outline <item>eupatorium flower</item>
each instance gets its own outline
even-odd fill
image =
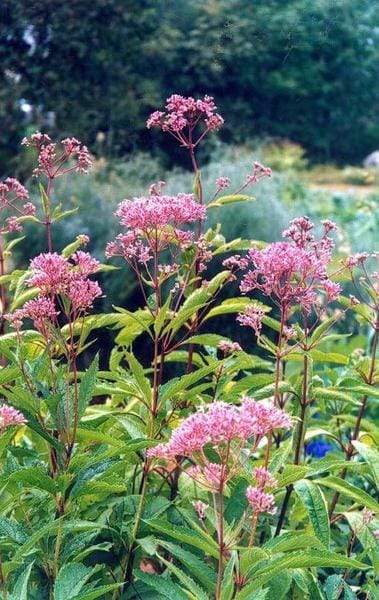
[[[165,444],[161,444],[148,450],[148,457],[173,458],[177,456],[191,456],[202,449],[208,444],[215,447],[232,442],[233,440],[246,442],[251,439],[266,435],[277,428],[291,428],[291,419],[287,413],[271,404],[258,402],[251,398],[245,396],[239,406],[222,402],[215,402],[200,409],[195,413],[184,420],[178,428],[174,430],[169,441]]]
[[[48,297],[40,296],[25,303],[22,308],[18,309],[13,313],[6,315],[7,320],[17,329],[21,328],[23,319],[28,318],[32,320],[36,329],[46,338],[50,337],[49,333],[50,327],[55,321],[58,314],[53,301]]]
[[[254,469],[254,477],[256,482],[259,487],[263,489],[266,487],[273,488],[277,487],[278,483],[275,477],[264,467],[258,467]]]
[[[36,210],[34,205],[30,202],[28,202],[29,194],[25,187],[16,179],[10,177],[1,182],[0,183],[0,213],[4,212],[10,216],[5,217],[1,215],[3,223],[0,227],[0,234],[4,234],[8,233],[17,232],[22,230],[22,226],[20,222],[20,217],[30,216],[34,215]]]
[[[265,314],[265,311],[261,308],[257,306],[247,306],[244,311],[237,316],[237,320],[241,325],[251,327],[254,331],[256,336],[259,338],[261,332],[262,326],[262,321]]]
[[[249,503],[255,515],[263,513],[275,514],[276,510],[274,495],[263,491],[261,488],[257,487],[249,486],[246,491],[246,496]]]
[[[87,173],[92,164],[92,159],[87,147],[75,138],[67,138],[61,141],[60,145],[53,142],[47,134],[37,132],[23,139],[21,143],[28,147],[33,147],[37,150],[38,156],[38,166],[34,171],[34,176],[44,175],[50,179],[52,179],[74,170],[81,173]]]
[[[35,326],[46,338],[50,338],[50,325],[55,323],[58,315],[57,306],[62,306],[68,318],[74,319],[84,314],[92,307],[94,300],[102,295],[102,291],[98,283],[89,279],[89,275],[95,273],[99,268],[99,262],[86,252],[78,251],[68,258],[55,253],[43,253],[32,259],[30,267],[31,275],[26,281],[27,285],[38,289],[38,296],[32,300],[26,302],[22,308],[17,310],[12,314],[7,315],[7,318],[16,329],[20,329],[24,318],[29,318],[33,320]],[[84,244],[89,239],[85,235]]]
[[[174,94],[166,100],[166,111],[156,111],[152,113],[148,119],[146,124],[149,129],[155,127],[169,133],[179,141],[184,146],[190,148],[194,148],[208,132],[214,131],[220,128],[224,122],[223,118],[216,112],[217,108],[212,97],[206,96],[201,99],[196,99],[192,97],[185,97],[178,94]]]
[[[106,256],[121,256],[133,265],[137,263],[145,264],[151,259],[152,255],[161,252],[170,246],[175,246],[181,249],[186,248],[193,240],[192,232],[182,228],[192,223],[204,220],[206,215],[206,208],[195,200],[193,195],[181,193],[176,196],[168,196],[155,193],[148,197],[135,198],[131,200],[125,200],[121,202],[115,214],[119,217],[121,224],[126,228],[126,232],[118,235],[113,242],[108,243],[106,250]],[[205,256],[203,261],[207,258],[206,250],[201,247],[198,252]]]
[[[242,280],[240,288],[245,293],[255,290],[259,290],[283,307],[288,307],[295,304],[300,304],[307,313],[317,304],[319,291],[325,292],[328,302],[336,299],[340,292],[340,285],[333,282],[328,278],[327,267],[331,260],[331,254],[333,247],[333,242],[327,234],[334,228],[329,221],[324,224],[324,235],[317,241],[312,234],[313,225],[307,217],[301,217],[292,221],[289,228],[283,233],[283,237],[289,237],[291,241],[272,243],[262,250],[251,248],[247,255],[248,269]]]
[[[218,349],[226,356],[237,352],[241,352],[242,350],[240,344],[236,342],[232,342],[228,340],[221,340],[218,344]]]
[[[6,405],[0,405],[0,432],[2,432],[6,429],[11,426],[25,424],[27,421],[22,413],[10,406]]]

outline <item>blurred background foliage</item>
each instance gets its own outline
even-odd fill
[[[196,95],[213,94],[227,123],[220,136],[226,143],[244,143],[254,137],[272,136],[291,139],[304,146],[311,157],[319,161],[356,162],[379,146],[379,4],[370,0],[76,0],[71,2],[16,0],[2,0],[0,7],[0,117],[2,121],[0,148],[0,171],[7,173],[16,156],[18,143],[24,133],[28,110],[33,124],[55,134],[77,136],[99,154],[109,157],[122,156],[137,149],[157,153],[171,163],[184,158],[170,142],[145,130],[145,117],[173,92]]]

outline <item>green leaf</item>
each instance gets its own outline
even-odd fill
[[[237,560],[236,552],[234,551],[231,557],[227,563],[225,567],[221,587],[221,600],[232,600],[234,593],[235,586],[234,581],[234,570]]]
[[[308,471],[308,466],[304,465],[300,465],[288,464],[290,465],[285,465],[283,471],[278,478],[278,487],[279,489],[287,486],[301,479],[307,475]]]
[[[316,387],[312,387],[312,395],[314,399],[321,400],[339,401],[346,402],[352,404],[358,405],[359,404],[352,396],[344,391],[337,388]]]
[[[321,323],[318,327],[315,328],[312,335],[310,339],[310,345],[321,340],[319,339],[322,338],[325,333],[335,324],[339,317],[333,316],[327,319]]]
[[[218,361],[214,361],[209,365],[188,374],[173,379],[162,386],[161,385],[159,400],[163,403],[168,400],[172,400],[177,394],[186,390],[191,386],[211,373],[215,372]]]
[[[46,474],[44,470],[40,467],[26,467],[14,472],[7,476],[7,483],[21,483],[26,488],[36,488],[48,492],[53,495],[56,493],[56,485],[54,480]]]
[[[258,301],[253,301],[245,297],[238,297],[225,300],[216,306],[211,309],[207,314],[204,321],[214,317],[226,314],[232,314],[242,312],[246,309],[247,306],[254,306],[262,309],[269,313],[271,309]]]
[[[355,568],[360,570],[370,568],[366,564],[339,554],[325,550],[318,550],[314,549],[306,551],[290,552],[283,556],[273,557],[266,561],[263,561],[267,564],[258,563],[255,567],[252,574],[253,582],[247,587],[253,592],[256,587],[260,587],[267,584],[274,575],[281,573],[284,569],[303,568],[321,567],[328,568],[346,568],[350,569]]]
[[[80,563],[68,563],[61,568],[55,581],[54,588],[54,600],[74,600],[88,580],[97,569],[88,567]]]
[[[14,520],[12,520],[4,516],[0,516],[0,536],[3,536],[19,544],[24,543],[27,539],[27,533],[23,525]]]
[[[176,540],[193,546],[199,549],[213,557],[218,559],[218,546],[211,536],[203,531],[201,535],[190,529],[182,526],[172,525],[170,523],[162,521],[146,521],[147,524],[154,529]]]
[[[205,334],[201,334],[192,336],[184,341],[182,344],[199,344],[205,346],[217,347],[220,342],[225,340],[229,341],[229,339],[224,336],[218,334],[209,333]]]
[[[187,567],[191,574],[208,590],[212,592],[215,588],[216,576],[204,560],[198,556],[184,549],[176,544],[160,539],[159,541],[159,545],[166,549],[186,567]]]
[[[211,208],[218,207],[235,203],[240,202],[254,201],[257,199],[253,196],[242,194],[236,194],[232,195],[228,195],[220,197],[213,201],[208,204],[207,208]]]
[[[190,576],[185,573],[174,564],[168,561],[163,557],[158,555],[161,562],[166,565],[167,569],[173,573],[178,579],[187,589],[190,593],[193,599],[194,600],[209,600],[209,597],[206,593]]]
[[[240,592],[239,591],[235,597],[235,600],[270,600],[267,596],[269,590],[267,589],[256,590],[256,584],[253,585],[253,590],[251,590],[251,586],[249,585],[244,586]]]
[[[18,578],[12,592],[9,596],[9,600],[28,600],[29,595],[28,594],[28,584],[32,568],[33,568],[34,561],[27,566]]]
[[[379,503],[372,497],[364,491],[338,477],[333,476],[330,476],[314,481],[322,486],[330,488],[338,492],[343,495],[350,497],[358,503],[376,512],[379,512]]]
[[[162,329],[167,318],[171,300],[171,296],[169,295],[166,301],[162,307],[159,310],[158,314],[155,319],[154,324],[154,329],[156,336],[157,334],[158,336]]]
[[[91,364],[81,379],[79,390],[78,399],[78,413],[80,418],[84,415],[85,411],[93,396],[95,388],[96,382],[99,363],[98,355],[96,355]]]
[[[319,487],[311,481],[304,479],[295,483],[294,488],[299,497],[306,509],[316,537],[329,549],[330,544],[330,529],[327,504],[324,496]]]
[[[322,549],[322,545],[319,539],[308,534],[300,532],[287,532],[277,537],[273,538],[264,544],[263,548],[268,550],[274,554],[296,550],[315,548]]]
[[[152,588],[159,593],[161,597],[166,598],[169,600],[188,600],[188,595],[184,592],[183,592],[181,587],[172,581],[171,579],[165,578],[161,576],[148,574],[143,572],[139,570],[136,570],[136,575],[137,579],[141,580],[147,585]]]
[[[142,396],[150,405],[152,392],[149,380],[145,375],[144,370],[142,366],[139,362],[134,356],[134,355],[128,352],[125,352],[125,357],[127,358],[129,366],[132,372],[139,389]]]
[[[112,591],[122,586],[124,583],[116,583],[114,584],[110,584],[101,586],[95,589],[77,596],[72,600],[94,600],[98,598],[103,599],[107,593]]]
[[[377,485],[379,486],[379,452],[374,447],[366,445],[356,440],[351,442],[359,453],[369,465],[371,469],[375,479]]]

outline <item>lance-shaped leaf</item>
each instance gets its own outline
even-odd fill
[[[329,549],[330,544],[330,529],[327,504],[325,498],[318,485],[306,479],[303,479],[294,484],[295,490],[306,509],[316,537]]]
[[[333,489],[341,494],[351,498],[357,503],[374,511],[375,512],[379,512],[379,503],[371,496],[363,490],[349,483],[338,477],[333,476],[329,476],[315,481],[315,483]]]

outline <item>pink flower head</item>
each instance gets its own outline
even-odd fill
[[[265,315],[265,311],[261,308],[257,306],[247,306],[244,311],[237,316],[237,320],[241,325],[251,327],[259,339],[262,327],[262,320]]]
[[[66,293],[71,303],[72,309],[76,312],[85,312],[92,307],[94,300],[102,295],[102,291],[97,281],[92,281],[85,277],[73,278],[68,285],[68,288]]]
[[[257,402],[257,401],[247,396],[242,399],[242,403],[244,422],[247,437],[256,436],[264,436],[279,428],[288,429],[292,427],[292,421],[290,417],[286,412],[270,403]]]
[[[253,513],[256,515],[263,513],[275,514],[276,510],[274,495],[264,492],[261,488],[249,486],[246,491],[246,496],[249,503],[253,510]]]
[[[19,220],[20,217],[29,216],[35,214],[35,208],[33,204],[25,201],[28,200],[29,195],[26,189],[17,179],[9,177],[0,183],[0,213],[4,211],[6,214],[2,217],[4,225],[0,227],[0,234],[18,232],[22,230],[22,226]]]
[[[50,143],[51,143],[51,138],[46,134],[44,134],[40,132],[35,132],[35,133],[28,137],[24,137],[21,143],[21,145],[25,145],[27,147],[34,147],[38,149],[43,146],[45,146]]]
[[[223,176],[222,176],[216,179],[216,187],[218,191],[221,190],[225,189],[229,187],[231,182],[229,177]]]
[[[283,307],[289,307],[296,304],[300,304],[306,312],[310,312],[313,306],[317,305],[318,299],[318,292],[324,292],[328,301],[334,300],[340,292],[340,286],[330,281],[327,272],[327,267],[331,259],[333,241],[326,235],[330,228],[326,228],[324,234],[320,240],[315,240],[312,232],[314,224],[306,217],[301,217],[292,221],[289,228],[282,235],[291,239],[287,242],[272,243],[262,250],[251,248],[248,254],[249,269],[243,277],[240,289],[245,293],[255,290],[259,290],[271,298]]]
[[[87,173],[92,164],[92,159],[86,146],[74,137],[62,140],[60,144],[53,143],[48,135],[38,132],[22,140],[22,144],[29,147],[34,147],[38,154],[38,166],[34,171],[34,176],[44,175],[50,179],[52,179],[74,170],[81,173]]]
[[[99,269],[100,265],[99,261],[94,258],[87,252],[79,250],[73,254],[71,258],[75,268],[75,272],[79,273],[82,276],[88,277],[90,275],[96,273]]]
[[[202,99],[195,99],[192,97],[186,97],[176,94],[174,94],[166,100],[166,111],[154,111],[147,120],[147,128],[151,128],[155,127],[169,133],[179,141],[184,146],[188,148],[195,148],[207,133],[218,129],[223,125],[224,121],[222,117],[216,112],[217,108],[212,97],[206,96]]]
[[[66,288],[69,277],[69,264],[67,259],[56,253],[42,253],[33,259],[30,264],[32,274],[27,281],[27,284],[31,287],[38,287],[43,294],[47,294],[51,293],[55,294],[63,292]]]
[[[26,302],[21,309],[17,309],[13,314],[7,316],[7,318],[16,329],[19,329],[23,319],[28,318],[32,320],[36,328],[44,337],[49,338],[51,326],[55,321],[58,313],[52,300],[44,296],[40,296]]]
[[[260,163],[256,161],[253,163],[252,172],[246,176],[246,183],[247,185],[258,183],[262,179],[266,177],[272,177],[272,172],[271,168],[264,166]]]
[[[249,261],[245,258],[243,258],[239,255],[234,255],[230,257],[229,257],[222,262],[224,263],[222,263],[224,267],[233,271],[235,270],[247,268],[249,264]]]
[[[278,428],[290,428],[292,424],[289,415],[282,410],[270,404],[265,404],[246,397],[242,401],[240,406],[218,401],[209,405],[183,420],[178,428],[174,430],[169,441],[165,444],[161,444],[146,451],[149,457],[157,457],[166,459],[178,456],[192,456],[203,449],[208,444],[216,448],[234,441],[245,442],[250,439],[263,436]]]
[[[243,351],[242,350],[241,346],[236,342],[232,342],[228,340],[221,340],[218,345],[218,348],[225,356],[239,352]]]
[[[154,195],[148,197],[136,198],[132,200],[124,200],[119,206],[116,212],[116,216],[120,218],[121,224],[128,228],[141,230],[147,232],[150,230],[171,225],[175,227],[187,224],[196,221],[204,219],[206,210],[204,206],[195,201],[193,194],[185,194],[181,193],[176,196]]]
[[[267,488],[265,487],[273,488],[277,487],[278,483],[275,477],[264,467],[257,467],[254,471],[254,477],[258,487],[262,489]]]
[[[369,254],[367,253],[357,253],[347,258],[346,264],[349,269],[353,269],[356,266],[360,265],[360,266],[364,264],[367,259],[369,258]]]
[[[196,202],[193,195],[180,193],[176,196],[154,195],[122,201],[117,209],[116,214],[120,219],[121,224],[126,228],[126,232],[116,237],[114,241],[107,244],[106,256],[122,256],[129,262],[146,263],[151,257],[154,252],[159,253],[172,245],[182,249],[186,248],[191,242],[194,234],[182,228],[188,225],[205,219],[206,213],[206,207]]]
[[[228,474],[225,468],[223,468],[220,464],[208,462],[202,466],[192,466],[186,470],[186,474],[198,483],[212,491],[219,491],[222,486],[228,479]]]
[[[14,408],[10,406],[6,405],[0,405],[0,432],[4,432],[5,429],[12,426],[25,424],[27,422],[23,414]]]
[[[27,284],[32,287],[37,287],[42,297],[63,296],[69,300],[71,305],[71,310],[76,313],[83,313],[92,307],[94,300],[102,294],[101,288],[97,282],[91,281],[88,277],[99,269],[99,262],[88,253],[79,250],[68,259],[56,253],[49,253],[41,254],[31,261],[31,275],[27,281]]]

